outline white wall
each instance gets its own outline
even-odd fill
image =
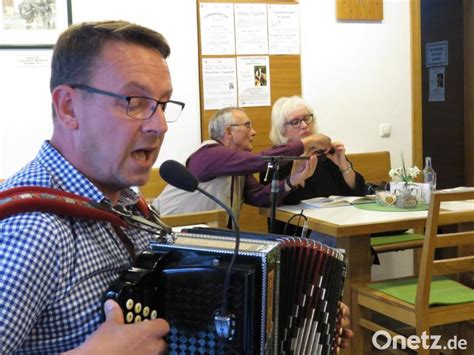
[[[0,49],[0,97],[1,103],[0,126],[0,178],[5,178],[30,161],[37,151],[44,139],[50,136],[52,129],[49,87],[49,67],[51,50],[6,50]],[[20,65],[29,55],[42,60],[41,64],[24,66]]]
[[[335,1],[313,0],[300,0],[302,60],[302,85],[303,95],[314,107],[321,133],[325,133],[334,139],[344,142],[349,153],[386,150],[391,152],[393,166],[399,166],[402,152],[407,163],[411,162],[412,149],[411,144],[411,116],[410,17],[409,0],[384,0],[384,21],[371,22],[357,21],[336,21]],[[381,138],[378,133],[381,122],[391,124],[392,133],[390,138]]]

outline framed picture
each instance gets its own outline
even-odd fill
[[[52,48],[60,33],[64,30],[72,23],[71,0],[0,0],[1,7],[0,18],[0,48]]]

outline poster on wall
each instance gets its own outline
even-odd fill
[[[230,55],[235,54],[234,16],[234,9],[232,3],[200,3],[199,9],[200,13],[201,51],[202,55]]]
[[[262,57],[238,57],[237,60],[238,84],[238,101],[240,107],[259,106],[271,106],[270,89],[270,77],[269,56],[264,56]]]
[[[435,67],[429,69],[429,101],[434,102],[445,101],[445,67]]]
[[[203,89],[204,95],[204,109],[207,110],[219,109],[230,106],[237,107],[237,79],[235,58],[203,58],[202,63]]]
[[[0,15],[0,48],[52,48],[60,33],[67,28],[72,21],[70,0],[3,0]]]
[[[268,54],[268,41],[267,18],[267,8],[266,4],[234,4],[235,13],[236,43],[236,50],[237,54]]]
[[[284,54],[296,55],[300,53],[299,18],[299,4],[287,4],[283,5],[273,4],[268,4],[268,22],[269,44],[269,54],[275,54],[286,55]]]
[[[441,66],[448,66],[448,41],[440,41],[438,42],[432,42],[426,44],[426,67]]]

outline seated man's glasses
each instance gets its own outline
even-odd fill
[[[247,121],[247,122],[239,124],[231,124],[228,126],[232,127],[239,126],[243,126],[247,128],[248,130],[252,129],[252,123],[249,121]]]
[[[308,114],[299,118],[295,118],[291,120],[288,122],[284,123],[284,125],[290,125],[294,128],[300,128],[302,122],[306,122],[304,123],[308,125],[313,121],[313,114]]]
[[[166,122],[173,122],[177,121],[186,104],[175,100],[161,101],[151,98],[143,96],[125,96],[95,88],[81,84],[73,84],[69,86],[75,89],[85,90],[90,93],[108,96],[127,101],[126,113],[129,117],[140,120],[146,120],[152,117],[160,105],[163,110]]]

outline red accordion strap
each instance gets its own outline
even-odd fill
[[[145,218],[148,218],[150,215],[150,209],[147,203],[145,198],[143,196],[139,196],[139,199],[136,205],[139,211],[143,214]]]
[[[19,213],[39,211],[52,213],[60,215],[70,216],[101,221],[107,221],[120,226],[125,227],[126,223],[117,215],[111,211],[99,207],[99,205],[84,197],[67,192],[51,188],[32,186],[21,186],[0,192],[0,220]]]
[[[13,188],[0,192],[0,220],[19,213],[40,211],[64,216],[68,216],[99,221],[106,221],[111,223],[117,235],[131,256],[135,259],[135,252],[133,244],[120,227],[126,227],[127,223],[118,215],[102,206],[89,199],[82,196],[52,188],[33,186],[22,186]],[[140,212],[145,207],[139,206]]]

